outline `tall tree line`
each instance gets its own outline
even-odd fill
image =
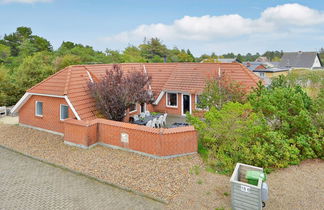
[[[18,27],[14,33],[6,34],[0,40],[0,105],[11,105],[15,104],[25,91],[45,78],[59,70],[67,66],[77,64],[116,63],[129,63],[140,62],[144,63],[163,62],[200,62],[205,59],[216,58],[237,58],[241,61],[253,61],[261,55],[259,53],[253,54],[249,53],[245,55],[230,53],[222,55],[217,55],[213,53],[209,55],[205,54],[199,57],[195,57],[189,49],[169,48],[158,38],[144,39],[143,43],[137,46],[132,45],[127,47],[122,51],[107,49],[103,52],[94,50],[93,47],[75,43],[68,41],[64,41],[58,49],[54,50],[50,42],[42,37],[35,35],[29,27]],[[271,60],[279,58],[281,55],[279,51],[267,52],[264,55]]]

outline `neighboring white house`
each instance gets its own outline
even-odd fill
[[[304,52],[301,51],[297,52],[288,52],[284,53],[282,58],[278,66],[280,68],[284,68],[295,69],[299,68],[310,69],[318,69],[323,68],[323,66],[318,53],[314,52]]]

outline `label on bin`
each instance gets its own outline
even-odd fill
[[[245,192],[250,193],[250,187],[249,186],[241,185],[241,191]]]

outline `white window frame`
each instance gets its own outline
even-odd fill
[[[181,109],[181,113],[184,117],[185,115],[185,113],[183,113],[184,104],[183,101],[183,96],[185,95],[189,96],[189,113],[192,114],[192,106],[191,102],[192,104],[191,94],[182,93],[181,96],[181,105],[182,103]]]
[[[39,117],[43,117],[43,111],[44,113],[43,106],[43,102],[41,101],[35,101],[35,116]],[[38,113],[37,110],[37,103],[42,103],[42,114],[40,115],[36,113]]]
[[[60,104],[60,120],[63,121],[66,119],[69,119],[67,118],[63,119],[61,118],[62,114],[62,106],[65,106],[69,108],[69,106],[65,104]]]
[[[265,72],[259,72],[261,78],[264,78],[265,76]]]
[[[178,103],[179,105],[178,100],[178,93],[174,92],[166,92],[166,107],[173,108],[178,108]],[[176,101],[177,105],[176,106],[168,105],[168,95],[171,94],[176,94]]]
[[[129,113],[132,113],[137,112],[137,102],[135,105],[135,110],[133,110],[131,111],[129,107]]]

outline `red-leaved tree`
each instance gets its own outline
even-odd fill
[[[151,81],[151,77],[141,71],[132,71],[127,73],[122,71],[120,66],[115,64],[111,70],[107,70],[106,74],[102,80],[98,82],[95,81],[87,83],[89,88],[92,96],[94,97],[98,111],[108,119],[117,121],[121,121],[124,119],[126,110],[132,105],[138,103],[151,103],[153,98],[152,92],[148,88]]]

